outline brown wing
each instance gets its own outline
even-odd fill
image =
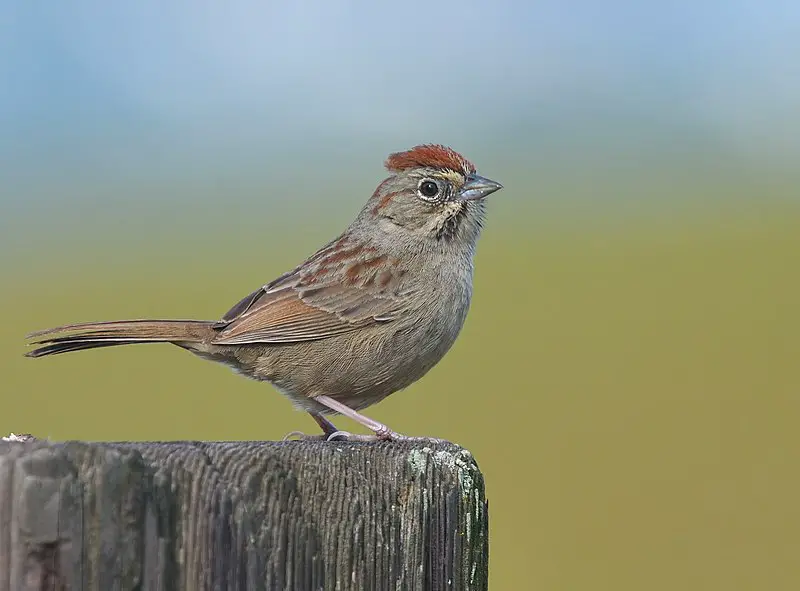
[[[217,325],[218,335],[214,340],[214,344],[287,343],[322,339],[342,334],[374,323],[391,321],[402,309],[406,293],[400,291],[404,272],[399,266],[399,261],[377,253],[377,249],[355,244],[343,237],[318,252],[302,265],[246,297],[234,306]]]

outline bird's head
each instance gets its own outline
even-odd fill
[[[455,242],[464,241],[473,245],[480,231],[484,214],[484,197],[502,188],[501,184],[478,175],[472,163],[450,148],[440,145],[429,144],[417,146],[405,152],[392,153],[384,163],[391,175],[380,184],[362,212],[361,218],[377,218],[378,225],[387,232],[407,239],[412,238],[442,242]]]

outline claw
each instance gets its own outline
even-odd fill
[[[318,435],[309,435],[304,433],[300,431],[295,430],[288,433],[283,437],[282,441],[300,441],[314,439],[320,439],[324,436]]]
[[[353,434],[342,430],[337,430],[327,436],[325,440],[329,442],[339,439],[343,441],[348,441],[353,438]]]
[[[380,427],[375,430],[375,437],[379,440],[385,441],[389,441],[400,438],[404,436],[395,433],[385,425],[380,425]]]

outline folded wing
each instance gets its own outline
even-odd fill
[[[353,331],[376,323],[392,321],[403,309],[406,293],[401,291],[405,273],[399,266],[399,262],[384,255],[377,255],[376,249],[353,244],[343,237],[324,248],[299,267],[249,295],[234,306],[216,326],[218,333],[213,343],[223,345],[258,343],[290,343],[323,339]]]

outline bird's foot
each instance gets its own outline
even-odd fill
[[[372,435],[365,435],[355,434],[345,431],[337,431],[327,436],[326,441],[357,441],[368,442],[377,440],[376,436]]]
[[[429,437],[408,436],[387,429],[368,435],[354,434],[344,431],[340,431],[333,433],[327,437],[326,441],[351,441],[366,442],[393,441],[415,443],[424,443],[437,444],[448,443],[446,440],[437,438]]]
[[[451,443],[444,439],[424,436],[408,436],[392,432],[389,440],[406,442],[411,443],[425,443],[436,444]]]
[[[430,437],[408,436],[388,430],[383,431],[372,434],[356,434],[342,430],[338,430],[331,433],[327,433],[316,435],[312,435],[306,434],[300,431],[293,431],[284,436],[283,441],[321,441],[332,442],[336,441],[347,442],[369,442],[392,441],[415,443],[425,443],[436,444],[449,443],[443,439]]]
[[[327,436],[326,434],[312,435],[306,434],[300,431],[291,431],[285,435],[282,439],[282,441],[294,441],[317,440],[321,441],[326,440]]]

